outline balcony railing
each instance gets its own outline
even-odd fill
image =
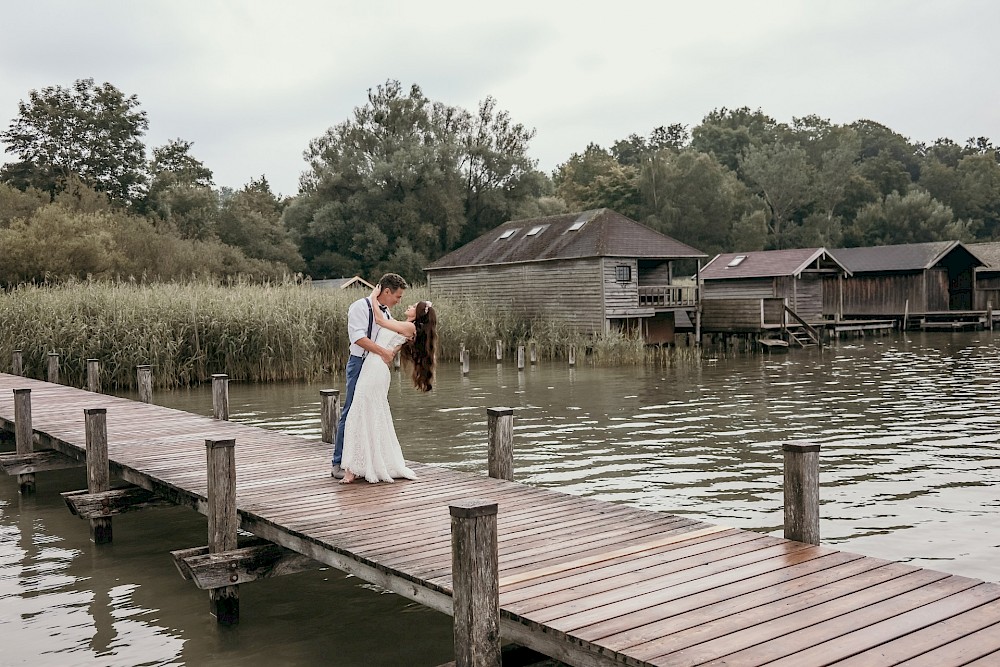
[[[669,307],[692,306],[697,305],[697,288],[693,286],[638,286],[639,305],[650,307]]]

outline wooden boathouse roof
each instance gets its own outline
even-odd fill
[[[658,232],[610,209],[604,208],[540,218],[508,221],[433,262],[424,269],[428,271],[452,268],[599,257],[622,257],[644,259],[675,259],[708,257],[705,253]]]
[[[429,465],[411,464],[421,479],[388,484],[340,486],[329,475],[330,444],[0,372],[0,427],[14,429],[13,389],[31,389],[32,426],[40,443],[79,460],[85,456],[84,408],[107,410],[107,447],[113,473],[174,503],[207,512],[206,438],[235,439],[236,503],[242,529],[445,613],[452,613],[452,548],[448,505],[475,497],[497,503],[500,616],[502,636],[568,663],[583,665],[781,665],[807,667],[832,664],[882,666],[901,664],[946,667],[969,664],[996,664],[1000,653],[1000,585],[736,528],[708,524],[686,516],[644,510]]]
[[[975,255],[985,263],[981,270],[988,271],[1000,271],[1000,242],[987,242],[981,243],[967,244],[967,248]]]
[[[749,278],[780,277],[786,276],[799,277],[803,271],[818,261],[827,260],[849,276],[851,272],[823,247],[813,248],[725,253],[717,255],[701,269],[700,276],[702,280],[715,280]]]
[[[955,252],[967,255],[972,264],[979,267],[986,264],[975,254],[959,241],[933,242],[867,247],[844,248],[831,250],[838,260],[853,273],[871,272],[920,271],[929,269],[937,264],[948,255]]]

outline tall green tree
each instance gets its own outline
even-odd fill
[[[281,220],[282,204],[273,193],[265,177],[261,175],[260,179],[254,179],[240,190],[223,199],[218,216],[216,231],[219,239],[226,244],[240,248],[247,257],[281,263],[294,272],[304,269],[304,263]]]
[[[712,155],[721,163],[734,171],[739,171],[741,157],[751,146],[773,144],[778,137],[779,125],[775,120],[758,109],[754,111],[746,107],[731,110],[724,107],[714,110],[704,117],[701,123],[692,130],[691,147],[700,152]]]
[[[867,205],[858,212],[853,224],[845,236],[845,244],[856,246],[873,246],[951,240],[969,241],[973,238],[972,231],[966,221],[956,220],[950,208],[932,198],[929,193],[917,190],[903,194],[895,192],[886,196],[882,201]]]
[[[146,114],[135,95],[127,96],[110,83],[97,84],[90,78],[77,80],[72,87],[53,86],[30,91],[28,100],[19,102],[18,115],[0,137],[7,145],[6,151],[15,155],[21,161],[0,172],[0,179],[21,186],[32,186],[54,194],[65,188],[72,177],[76,177],[88,186],[105,193],[115,202],[130,205],[142,196],[145,180],[145,146],[141,139],[148,127]]]
[[[785,236],[792,231],[786,227],[793,224],[801,209],[811,202],[811,191],[813,167],[809,164],[806,152],[798,146],[778,142],[768,145],[750,145],[740,162],[741,170],[747,181],[755,186],[770,210],[769,245],[775,248],[789,247]]]

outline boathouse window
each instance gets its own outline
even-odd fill
[[[516,229],[511,229],[507,230],[501,234],[498,240],[501,240],[509,238],[515,234],[518,230],[518,228],[514,228]]]
[[[578,221],[572,224],[568,231],[577,231],[585,225],[587,221],[583,220],[584,221]]]
[[[532,236],[536,235],[546,227],[544,225],[540,225],[532,228],[527,232],[526,236]]]
[[[616,282],[623,283],[630,283],[632,278],[631,266],[627,265],[617,265],[615,268]]]
[[[741,264],[747,257],[747,255],[738,255],[731,260],[727,265],[727,268],[735,267]]]

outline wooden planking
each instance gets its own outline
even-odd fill
[[[376,485],[338,485],[329,476],[329,445],[256,428],[0,374],[0,421],[10,424],[13,386],[31,387],[36,430],[51,436],[58,452],[81,452],[84,407],[107,407],[112,468],[143,488],[169,490],[171,499],[205,511],[205,438],[236,438],[237,496],[242,525],[274,542],[384,586],[441,611],[450,612],[451,558],[449,503],[475,497],[498,503],[501,627],[505,636],[565,661],[580,665],[622,664],[826,664],[837,660],[856,665],[911,664],[957,665],[973,660],[989,661],[1000,649],[1000,586],[735,529],[414,463],[419,480]]]

